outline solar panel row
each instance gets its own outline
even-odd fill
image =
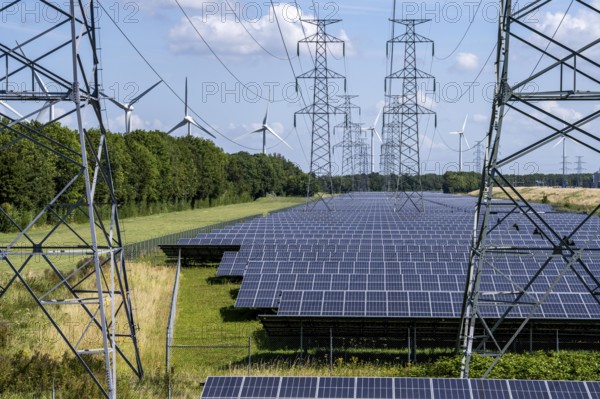
[[[456,292],[374,291],[283,291],[278,304],[278,316],[356,317],[392,317],[437,319],[442,318],[461,318],[463,292]],[[541,306],[532,316],[533,319],[600,319],[600,307],[590,294],[550,294]],[[480,311],[484,317],[497,318],[507,310],[506,302],[514,300],[515,295],[495,295],[482,301]],[[534,293],[527,296],[527,304],[521,304],[510,311],[509,318],[524,318],[532,312],[535,304],[543,295]]]
[[[202,395],[202,399],[237,399],[254,398],[275,399],[279,398],[314,399],[328,398],[349,399],[361,398],[370,399],[594,399],[600,397],[600,382],[509,380],[501,380],[405,378],[364,378],[342,377],[208,377]]]
[[[301,209],[288,210],[181,242],[190,245],[207,244],[211,245],[240,244],[240,252],[225,254],[216,273],[221,276],[242,276],[243,280],[235,307],[264,308],[278,308],[278,316],[287,317],[433,317],[460,317],[473,220],[474,198],[431,193],[425,193],[426,211],[422,213],[409,211],[393,212],[390,199],[380,192],[333,199],[336,212],[322,211],[305,212]],[[535,303],[554,284],[554,292],[536,314],[535,318],[566,319],[597,319],[599,306],[589,292],[596,284],[586,274],[581,265],[574,265],[574,271],[560,276],[566,264],[556,246],[564,238],[575,248],[583,243],[597,250],[596,255],[586,255],[581,259],[593,269],[598,267],[600,257],[599,218],[580,226],[585,215],[554,213],[548,205],[534,205],[537,212],[547,212],[545,217],[557,232],[554,237],[546,225],[537,226],[526,216],[504,202],[499,202],[492,217],[500,222],[488,231],[489,242],[496,248],[488,253],[488,261],[494,271],[482,276],[481,289],[493,294],[483,299],[482,312],[490,317],[498,317],[505,307],[497,301],[512,301],[538,271],[543,261],[549,258],[548,264],[528,290],[527,303]],[[510,317],[520,318],[529,315],[531,305],[524,304],[513,310]],[[513,248],[534,248],[533,254],[515,255]]]

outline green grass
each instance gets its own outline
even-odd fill
[[[264,214],[276,210],[302,204],[306,198],[292,197],[270,197],[258,199],[254,202],[176,212],[165,213],[147,216],[122,219],[121,224],[124,244],[133,243],[174,233],[193,229],[256,214]],[[67,242],[73,240],[73,234],[65,229],[61,229],[53,235],[53,242]],[[50,230],[49,226],[35,227],[28,234],[35,240],[41,240]],[[74,230],[83,235],[89,235],[89,228],[87,224],[73,224]],[[0,233],[0,243],[4,244],[11,241],[16,237],[16,233]]]
[[[305,198],[293,197],[270,197],[259,199],[253,202],[209,208],[159,214],[155,215],[123,219],[121,225],[124,244],[134,243],[175,233],[215,224],[220,222],[237,219],[257,214],[265,214],[273,211],[298,205],[304,203]],[[51,239],[45,242],[45,246],[54,245],[78,245],[80,242],[72,231],[62,226],[52,234]],[[71,257],[63,256],[59,258],[53,257],[56,265],[63,270],[72,270],[81,257]],[[39,242],[50,232],[50,226],[35,227],[30,231],[29,235],[34,241]],[[34,257],[30,262],[26,270],[31,271],[41,270],[48,267],[46,261],[40,257]],[[90,235],[89,226],[85,224],[75,224],[70,227],[87,240]],[[4,246],[16,239],[17,233],[0,233],[0,246]],[[22,238],[17,244],[25,245],[26,241]],[[0,273],[6,272],[0,269]]]

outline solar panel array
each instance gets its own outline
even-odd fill
[[[393,200],[384,193],[363,193],[335,198],[332,203],[336,211],[327,211],[321,203],[312,213],[297,208],[180,241],[178,245],[240,245],[240,252],[225,252],[217,272],[218,276],[238,276],[243,278],[235,307],[277,309],[276,318],[308,317],[413,318],[460,318],[461,314],[476,198],[435,193],[425,193],[425,212],[421,213],[407,209],[398,213],[392,210]],[[553,213],[550,206],[541,204],[534,206],[557,231],[558,239],[546,226],[536,227],[529,219],[532,215],[513,211],[515,206],[499,203],[492,218],[493,227],[487,236],[495,249],[488,258],[498,272],[482,277],[481,290],[497,292],[482,301],[481,313],[486,317],[499,317],[507,305],[499,305],[497,301],[510,301],[539,269],[540,260],[532,255],[516,255],[505,250],[525,246],[543,258],[549,256],[547,235],[555,241],[567,236],[574,247],[585,246],[597,252],[589,251],[581,258],[600,276],[600,240],[598,236],[600,218],[596,217],[579,227],[586,215]],[[533,319],[600,319],[600,306],[583,283],[593,286],[594,281],[579,269],[583,281],[573,272],[560,277],[553,292],[535,314]],[[560,274],[566,263],[558,252],[533,285],[525,298],[527,303],[535,303]],[[519,306],[510,311],[509,318],[524,318],[533,306]]]
[[[275,399],[279,398],[314,399],[328,398],[349,399],[367,398],[372,399],[594,399],[600,397],[600,382],[561,381],[505,380],[494,380],[430,378],[365,378],[343,377],[208,377],[202,395],[202,399],[241,399],[252,398]]]

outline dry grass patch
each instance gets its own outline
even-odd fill
[[[600,203],[600,189],[580,188],[539,187],[519,187],[518,190],[524,198],[531,202],[546,203],[555,206],[558,210],[584,212],[592,212]],[[498,188],[494,188],[494,198],[505,199],[509,198]],[[469,193],[474,196],[479,194],[479,190]]]

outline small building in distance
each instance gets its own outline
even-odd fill
[[[600,170],[599,170],[593,174],[593,180],[592,187],[595,188],[600,188]]]

